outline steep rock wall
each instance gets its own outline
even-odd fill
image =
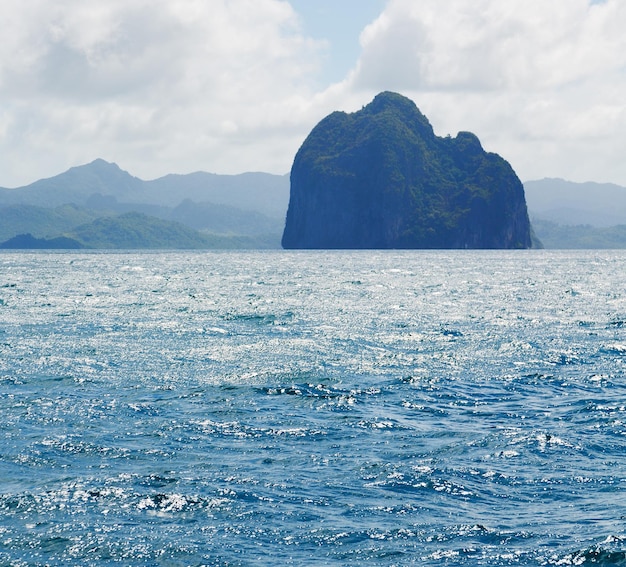
[[[531,244],[530,228],[522,184],[509,164],[498,155],[484,151],[477,137],[464,131],[455,138],[438,138],[427,119],[410,100],[398,94],[386,92],[380,94],[367,106],[355,113],[334,112],[316,126],[298,151],[291,172],[290,200],[282,242],[284,248],[327,249],[450,248],[529,248]]]

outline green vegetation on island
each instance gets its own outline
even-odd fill
[[[367,106],[355,113],[334,112],[319,123],[309,135],[296,155],[291,173],[291,194],[282,244],[287,248],[530,248],[532,244],[523,186],[508,163],[498,155],[485,152],[476,136],[462,131],[456,138],[436,136],[428,120],[410,100],[398,94],[386,92],[380,94]]]
[[[273,235],[265,235],[247,236],[243,235],[225,236],[202,233],[179,223],[167,221],[136,212],[131,212],[120,215],[99,217],[89,223],[81,225],[57,237],[49,238],[38,238],[29,233],[18,235],[0,243],[0,249],[114,249],[120,250],[141,249],[251,249],[276,248],[277,237]]]
[[[8,240],[17,235],[30,234],[37,238],[52,238],[60,235],[80,225],[89,223],[100,215],[96,212],[71,204],[51,208],[22,204],[0,207],[0,242]]]
[[[85,247],[78,241],[68,237],[58,237],[50,239],[42,238],[37,238],[29,233],[17,235],[0,244],[0,249],[5,249],[22,250],[26,249],[30,250],[77,249],[81,249]]]

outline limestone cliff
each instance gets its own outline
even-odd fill
[[[410,100],[398,94],[386,92],[380,94],[367,106],[355,113],[334,112],[319,123],[309,135],[296,155],[291,172],[291,193],[282,243],[284,248],[332,249],[435,248],[530,248],[531,233],[522,184],[509,164],[498,155],[484,151],[477,137],[464,131],[455,138],[438,138],[427,119]]]

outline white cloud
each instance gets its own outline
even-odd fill
[[[593,6],[586,0],[510,0],[504,3],[493,0],[448,0],[444,3],[437,0],[391,0],[387,10],[362,33],[363,52],[356,82],[364,86],[377,85],[389,75],[403,88],[426,90],[476,90],[544,88],[557,88],[571,81],[599,75],[623,65],[626,58],[624,33],[624,4],[616,0]]]
[[[361,32],[362,57],[345,81],[319,90],[319,78],[328,46],[304,36],[299,18],[286,0],[3,0],[0,59],[0,186],[20,185],[98,157],[115,161],[139,177],[150,178],[167,173],[200,170],[228,173],[256,170],[283,173],[289,171],[295,152],[315,123],[334,109],[357,110],[381,90],[396,90],[412,98],[431,121],[439,136],[469,129],[478,135],[486,148],[507,158],[523,179],[556,176],[577,180],[611,181],[626,185],[626,113],[623,102],[626,81],[626,1],[546,0],[389,0],[383,14]]]
[[[454,0],[390,0],[385,12],[362,32],[362,57],[344,89],[371,93],[386,89],[397,90],[411,97],[431,120],[440,135],[469,129],[477,133],[487,148],[508,158],[523,179],[556,176],[579,180],[588,179],[626,183],[626,160],[617,158],[626,146],[626,114],[623,103],[626,84],[626,3],[621,0],[611,0],[592,4],[586,0]]]
[[[302,36],[296,15],[287,2],[278,0],[116,0],[4,0],[3,13],[7,33],[0,36],[0,96],[4,103],[0,113],[2,185],[25,183],[34,179],[35,172],[46,171],[51,174],[97,157],[114,160],[137,175],[149,178],[172,171],[204,170],[234,172],[252,169],[287,172],[298,142],[294,129],[306,123],[305,115],[312,98],[311,81],[324,46]]]

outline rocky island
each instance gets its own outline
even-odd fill
[[[531,231],[526,205],[523,185],[507,161],[496,154],[485,152],[476,136],[468,132],[461,132],[454,138],[436,136],[428,120],[411,100],[395,93],[383,92],[361,110],[354,113],[334,112],[320,122],[311,132],[297,153],[291,171],[290,200],[281,244],[288,249],[509,249],[531,248]]]

